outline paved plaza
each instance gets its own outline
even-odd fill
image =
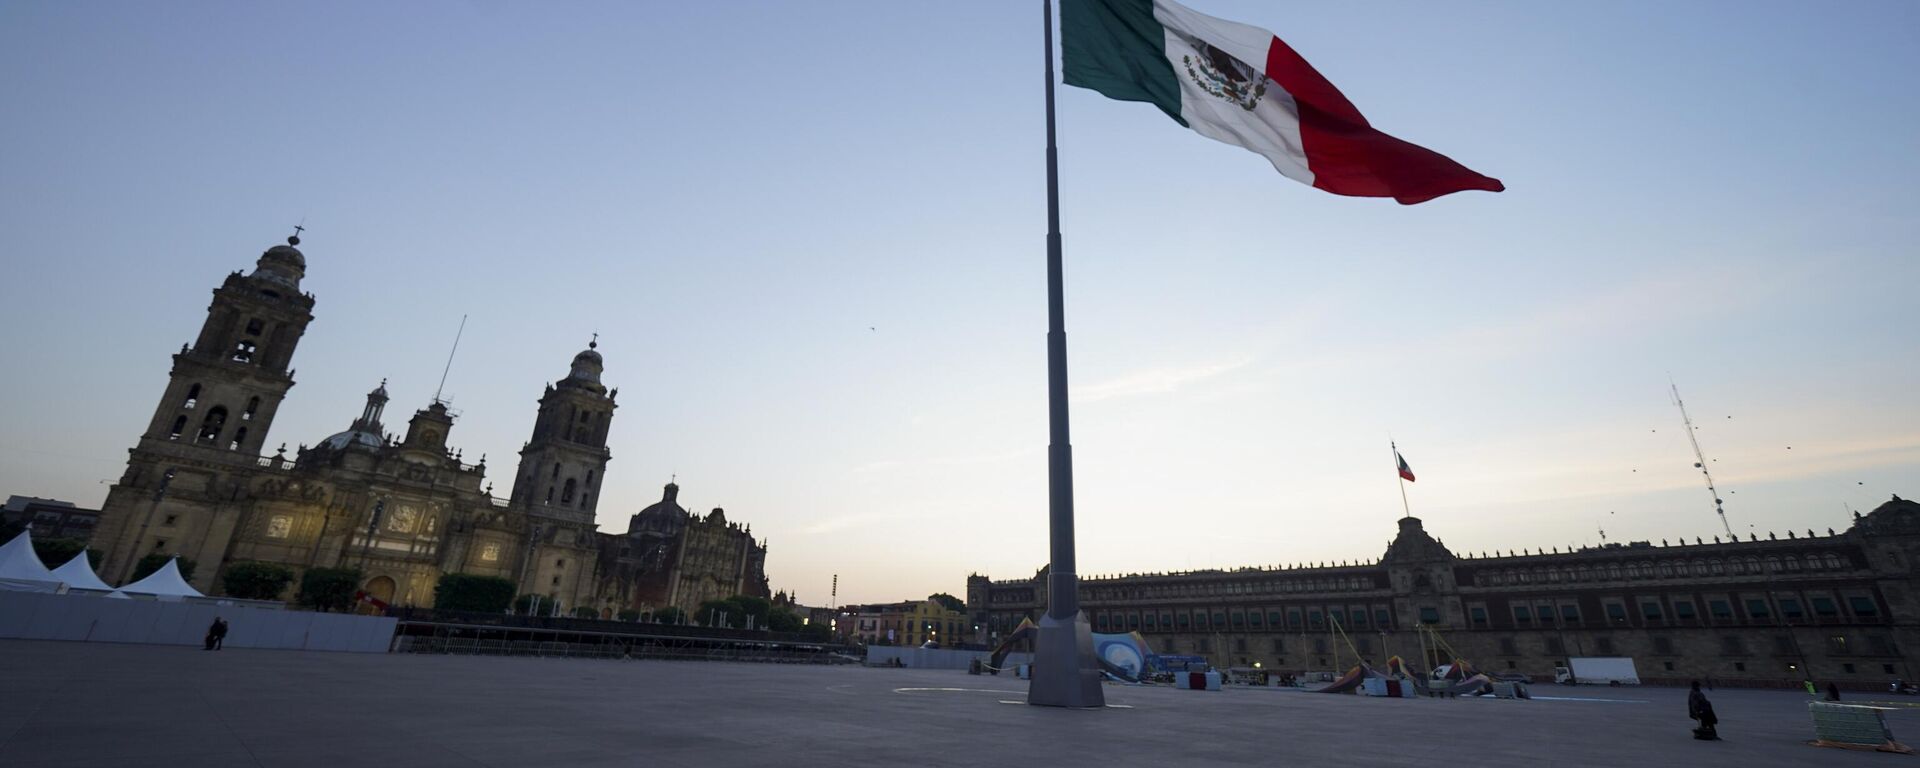
[[[182,647],[0,641],[0,767],[65,766],[746,766],[847,765],[973,766],[1400,765],[1581,766],[1836,766],[1901,764],[1913,758],[1811,747],[1805,695],[1779,691],[1716,691],[1723,743],[1691,741],[1682,690],[1663,688],[1578,689],[1535,685],[1539,700],[1393,700],[1247,688],[1212,693],[1109,685],[1106,711],[1068,711],[1019,705],[1024,689],[1018,680],[945,671],[700,662],[648,662],[231,650],[211,653]],[[1904,708],[1888,714],[1897,737],[1920,738],[1920,716]]]

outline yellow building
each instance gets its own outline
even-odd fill
[[[845,639],[871,645],[919,646],[931,641],[943,646],[967,641],[966,618],[962,612],[950,609],[936,600],[928,600],[895,603],[846,606],[840,609],[835,630]]]

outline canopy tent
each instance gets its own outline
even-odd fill
[[[56,593],[65,591],[66,586],[61,579],[48,569],[33,550],[30,531],[24,531],[0,548],[0,589],[6,590]]]
[[[119,592],[136,595],[148,595],[163,599],[199,598],[206,596],[186,583],[178,568],[178,557],[171,559],[163,566],[145,578],[119,588]]]
[[[114,589],[101,580],[91,565],[86,552],[82,551],[66,563],[52,571],[53,576],[67,583],[71,589],[110,592]]]

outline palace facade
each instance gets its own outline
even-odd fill
[[[361,570],[365,593],[394,605],[431,605],[436,580],[446,573],[484,574],[512,579],[522,594],[542,594],[568,609],[585,607],[603,615],[675,605],[689,612],[716,593],[768,596],[764,544],[716,510],[703,520],[684,512],[643,533],[601,534],[594,519],[611,454],[606,444],[619,393],[601,383],[605,363],[594,342],[574,356],[565,377],[545,386],[507,498],[494,496],[485,456],[470,464],[449,442],[456,416],[443,401],[432,401],[409,416],[403,437],[388,434],[384,421],[388,397],[384,382],[367,395],[364,408],[346,429],[287,455],[284,442],[273,455],[261,455],[278,408],[293,383],[292,355],[313,318],[314,298],[300,289],[307,261],[291,239],[262,253],[252,273],[232,272],[216,290],[197,339],[174,355],[169,380],[146,430],[129,452],[128,467],[103,504],[92,545],[105,554],[100,573],[110,581],[125,581],[141,558],[153,553],[181,555],[198,563],[193,585],[217,595],[226,566],[239,561],[279,562],[296,570],[341,566]]]
[[[1667,541],[1477,557],[1456,555],[1411,517],[1400,519],[1398,535],[1376,562],[1334,566],[1221,570],[1090,578],[1080,581],[1081,606],[1096,632],[1140,631],[1158,653],[1204,655],[1216,665],[1320,672],[1354,664],[1356,655],[1379,666],[1389,654],[1444,663],[1455,653],[1487,671],[1514,671],[1549,680],[1569,656],[1630,656],[1643,680],[1711,679],[1792,685],[1805,678],[1867,686],[1920,674],[1909,654],[1920,646],[1920,504],[1895,497],[1841,532],[1751,536],[1749,540]],[[970,575],[966,602],[980,640],[990,642],[1046,609],[1045,569],[1030,579],[998,581]]]

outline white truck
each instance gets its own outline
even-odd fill
[[[1588,684],[1593,685],[1639,685],[1640,681],[1632,657],[1576,657],[1569,659],[1569,666],[1556,666],[1555,671],[1555,682],[1566,685]]]

